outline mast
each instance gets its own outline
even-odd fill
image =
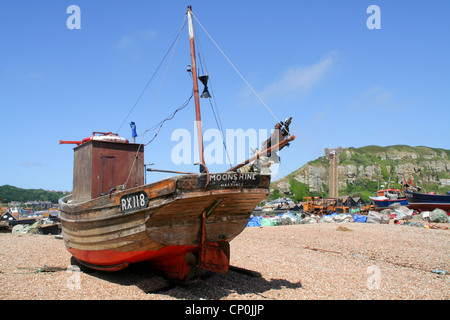
[[[203,141],[202,128],[200,108],[199,94],[197,72],[195,50],[194,33],[193,29],[192,12],[192,7],[188,5],[188,12],[187,10],[188,19],[189,35],[190,43],[191,59],[192,69],[193,83],[195,106],[196,118],[196,122],[198,141],[199,154],[200,168],[201,173],[204,169],[204,152]]]

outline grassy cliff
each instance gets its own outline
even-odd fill
[[[8,185],[0,186],[0,198],[6,199],[4,201],[10,202],[11,201],[23,202],[32,201],[49,201],[53,203],[57,203],[58,199],[68,194],[58,191],[48,191],[41,189],[24,189]]]

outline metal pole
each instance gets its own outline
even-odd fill
[[[145,170],[148,170],[146,171],[155,172],[160,172],[169,173],[186,174],[196,174],[192,172],[188,172],[176,171],[170,170],[154,169],[149,168]]]

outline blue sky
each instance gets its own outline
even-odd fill
[[[168,57],[135,108],[129,113],[180,30],[188,4],[192,5],[196,17],[279,120],[293,115],[291,131],[297,139],[283,151],[276,180],[324,154],[324,148],[403,144],[450,149],[448,129],[450,98],[450,30],[448,22],[450,1],[379,1],[301,1],[295,0],[261,1],[166,1],[2,0],[0,4],[0,99],[2,144],[0,162],[0,185],[8,184],[24,188],[42,188],[50,190],[72,190],[73,145],[60,145],[58,140],[82,140],[94,131],[117,132],[124,137],[131,139],[130,121],[135,121],[139,133],[166,118],[189,97],[193,86],[185,66],[190,64],[188,26],[183,29],[162,86],[162,81],[169,59]],[[223,127],[233,129],[272,129],[276,120],[255,96],[209,39],[195,20],[198,44],[200,44]],[[198,171],[193,165],[174,165],[170,153],[178,142],[170,140],[175,129],[185,128],[194,134],[194,101],[164,125],[156,139],[146,147],[145,161],[160,169]],[[68,29],[66,23],[71,14],[65,12],[70,5],[78,5],[81,11],[81,29]],[[372,14],[365,12],[370,5],[376,5],[381,9],[380,21],[381,29],[369,29],[365,23]],[[208,101],[201,99],[204,131],[216,126]],[[148,182],[164,178],[166,174],[148,173]],[[138,142],[148,142],[155,134],[151,131]],[[209,168],[213,171],[226,170],[228,165]]]

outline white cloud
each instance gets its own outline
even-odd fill
[[[133,62],[140,62],[141,60],[142,52],[144,52],[143,46],[150,42],[157,36],[157,32],[153,30],[139,30],[122,36],[116,43],[115,46],[120,51],[124,52],[124,54],[129,56]]]
[[[280,79],[268,85],[260,94],[263,100],[267,99],[284,97],[299,93],[303,94],[308,92],[312,87],[321,81],[330,70],[337,59],[337,52],[332,52],[315,64],[309,66],[291,67],[284,71]]]
[[[392,100],[393,100],[394,95],[393,91],[384,90],[382,86],[375,86],[361,93],[359,97],[353,102],[352,107],[354,109],[361,109],[366,110],[370,109],[387,108],[393,107],[395,105]]]
[[[116,44],[116,47],[120,49],[125,49],[134,48],[138,46],[139,44],[148,42],[152,40],[156,37],[157,33],[156,31],[152,30],[141,30],[133,32],[133,33],[122,36]]]
[[[323,110],[315,114],[312,119],[312,122],[317,124],[322,122],[328,118],[329,116],[329,109],[327,104]]]
[[[22,165],[20,166],[25,167],[43,167],[47,166],[47,164],[42,162],[34,162],[26,161],[20,164]]]
[[[117,46],[118,48],[123,49],[131,47],[133,44],[133,40],[131,36],[127,35],[125,35],[118,41]]]

